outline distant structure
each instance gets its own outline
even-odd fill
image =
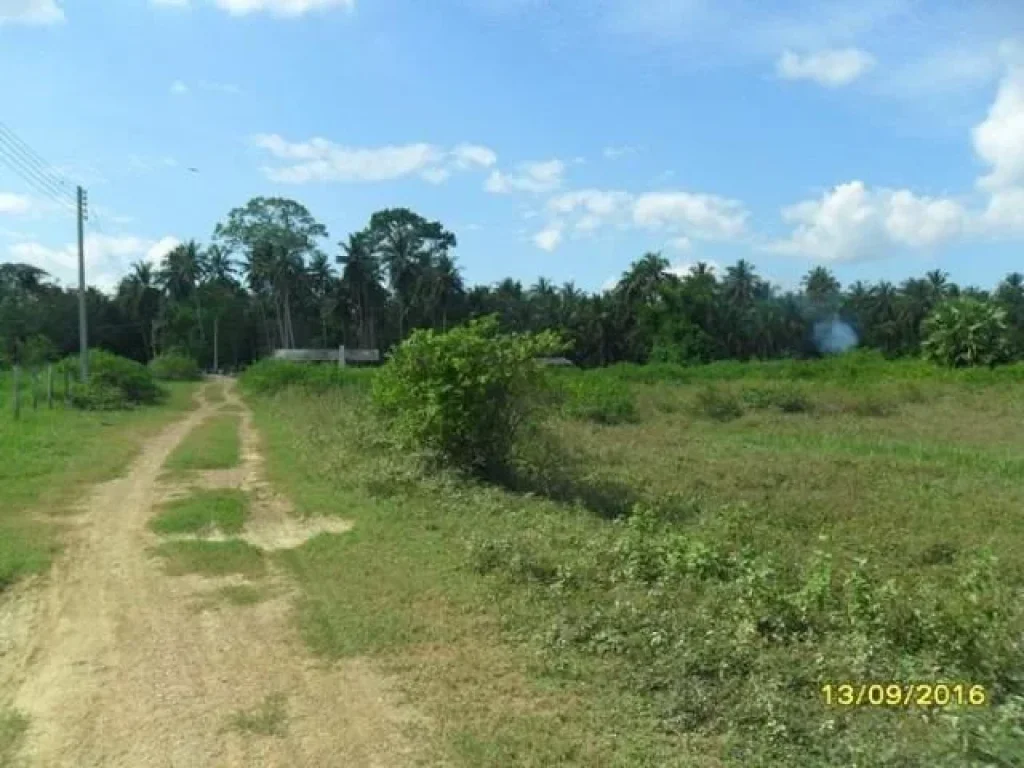
[[[382,361],[379,349],[352,349],[341,346],[335,349],[276,349],[273,354],[273,359],[304,363],[316,363],[320,362],[335,363],[340,367],[345,367],[350,364],[378,364]]]
[[[567,358],[563,357],[545,357],[536,359],[541,365],[555,367],[575,367],[575,364]]]

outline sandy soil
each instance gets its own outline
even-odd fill
[[[200,398],[200,407],[150,441],[122,478],[96,486],[81,503],[81,512],[68,534],[66,551],[48,577],[12,591],[0,609],[0,687],[4,701],[30,718],[20,762],[27,767],[205,768],[265,766],[329,768],[422,765],[420,745],[428,724],[403,702],[370,663],[358,659],[331,665],[311,658],[296,634],[292,611],[295,594],[285,575],[272,567],[268,582],[270,598],[245,607],[209,597],[226,585],[239,585],[240,580],[169,576],[148,549],[159,540],[146,526],[158,503],[196,485],[244,488],[254,496],[253,516],[243,538],[267,550],[294,547],[322,531],[341,533],[350,526],[341,520],[302,521],[293,517],[288,504],[264,479],[258,437],[249,411],[242,406],[243,464],[239,469],[207,474],[176,486],[161,483],[162,465],[179,441],[219,409]],[[240,711],[254,712],[272,696],[285,703],[281,732],[269,736],[238,727],[232,718]],[[211,383],[226,388],[226,405],[241,406],[230,380]]]

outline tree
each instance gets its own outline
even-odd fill
[[[925,357],[939,364],[951,367],[961,367],[985,365],[991,366],[1010,359],[1010,343],[1005,310],[977,298],[963,298],[943,302],[929,315],[924,324],[925,337],[923,347]]]
[[[272,300],[277,323],[278,337],[282,346],[289,348],[296,346],[292,307],[293,296],[300,290],[300,284],[305,274],[305,261],[316,252],[318,240],[328,237],[327,229],[314,218],[304,206],[290,199],[257,197],[250,200],[245,206],[233,209],[225,221],[216,225],[214,240],[228,254],[243,254],[243,269],[253,290]]]
[[[386,272],[396,311],[398,337],[403,339],[410,311],[424,298],[423,292],[429,284],[429,272],[457,243],[455,235],[448,231],[437,221],[430,221],[406,208],[380,210],[373,214],[365,231],[369,248],[380,260]],[[422,322],[425,317],[416,318]]]

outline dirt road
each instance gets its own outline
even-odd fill
[[[229,380],[208,384],[226,388],[226,403],[214,406],[201,397],[200,407],[150,441],[122,478],[97,486],[83,501],[64,554],[47,578],[16,592],[2,608],[0,631],[6,651],[0,659],[0,684],[4,700],[28,717],[29,726],[18,763],[29,768],[146,768],[396,766],[419,764],[416,733],[424,722],[400,704],[385,680],[360,660],[330,665],[311,659],[297,635],[291,613],[295,598],[286,575],[271,567],[271,598],[252,605],[237,605],[215,597],[221,587],[240,581],[170,576],[148,550],[158,539],[146,526],[157,504],[187,488],[160,482],[164,460],[192,429],[223,407],[242,408],[243,466],[197,478],[202,485],[246,488],[254,497],[253,514],[243,538],[266,549],[296,546],[324,528],[343,535],[344,522],[305,524],[290,517],[287,501],[276,495],[264,480],[257,435]],[[263,708],[272,714],[239,727],[238,714]]]

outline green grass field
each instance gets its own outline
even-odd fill
[[[231,539],[223,541],[209,541],[189,540],[164,542],[153,549],[154,554],[164,559],[168,574],[175,575],[194,573],[210,576],[223,576],[237,574],[253,578],[262,576],[266,569],[266,562],[262,551],[238,539]]]
[[[190,407],[195,387],[190,384],[175,384],[168,387],[171,396],[159,406],[119,412],[90,412],[56,407],[50,410],[43,403],[38,410],[23,407],[20,420],[14,421],[11,408],[0,409],[0,588],[26,575],[45,570],[59,545],[53,524],[41,518],[65,512],[82,489],[91,484],[114,477],[123,471],[144,440]],[[5,388],[10,382],[0,375],[0,388]]]
[[[240,439],[239,434],[240,416],[235,414],[213,416],[194,429],[171,454],[165,464],[165,469],[172,473],[179,474],[192,471],[227,469],[237,466],[240,460]]]
[[[185,534],[193,534],[218,531],[227,534],[237,534],[243,529],[248,512],[248,496],[242,491],[230,489],[226,490],[198,490],[184,498],[165,504],[161,510],[150,522],[150,526],[153,531],[162,535]]]
[[[530,448],[533,493],[519,494],[420,469],[391,449],[368,413],[363,388],[309,389],[249,396],[266,439],[271,477],[307,515],[342,514],[357,524],[345,537],[323,537],[281,556],[304,589],[299,618],[308,644],[325,656],[373,655],[398,674],[411,695],[439,724],[442,748],[460,765],[697,766],[926,766],[1014,765],[1024,751],[1023,558],[1024,446],[1017,437],[1024,415],[1016,370],[933,375],[916,365],[881,365],[850,375],[832,361],[791,371],[723,366],[721,376],[623,371],[563,375],[597,377],[583,389],[587,407],[565,407],[550,425],[551,440]],[[940,710],[828,706],[821,686],[849,682],[939,682],[983,686],[987,706]]]

